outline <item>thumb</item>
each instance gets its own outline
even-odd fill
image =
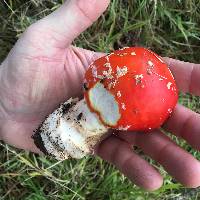
[[[43,32],[44,29],[46,34],[43,34],[44,39],[46,41],[46,37],[44,35],[50,36],[52,40],[53,38],[53,44],[51,40],[52,45],[63,48],[67,46],[81,33],[90,26],[93,22],[97,20],[100,15],[104,12],[107,7],[109,3],[109,0],[67,0],[62,6],[51,14],[39,21],[35,24],[32,26],[37,26],[34,28],[39,28],[39,30]]]

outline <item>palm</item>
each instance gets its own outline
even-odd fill
[[[2,88],[7,95],[6,95],[9,100],[4,102],[4,108],[12,124],[15,120],[15,131],[7,133],[6,134],[8,138],[20,133],[20,138],[28,138],[32,134],[34,129],[39,125],[46,115],[50,113],[59,103],[64,101],[73,96],[80,96],[82,91],[82,85],[84,72],[85,70],[93,60],[100,55],[97,53],[72,46],[65,48],[56,48],[53,46],[48,47],[48,53],[46,49],[46,38],[44,41],[44,45],[41,41],[41,31],[39,35],[36,29],[34,34],[33,31],[30,36],[24,35],[24,39],[20,39],[8,57],[7,60],[2,69],[4,76],[1,78],[3,83]],[[29,149],[30,142],[22,144],[19,140],[19,146],[15,141],[15,146],[22,148]],[[49,35],[49,32],[43,32],[42,35]],[[32,43],[33,38],[33,34],[36,40]]]

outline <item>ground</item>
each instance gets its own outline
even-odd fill
[[[94,200],[118,200],[122,199],[133,200],[153,199],[172,200],[177,200],[200,199],[200,192],[196,189],[186,189],[178,183],[164,171],[161,167],[159,168],[165,179],[163,187],[155,192],[146,192],[135,186],[112,166],[98,158],[89,157],[77,161],[75,160],[65,161],[61,163],[49,158],[41,157],[34,154],[15,149],[3,143],[0,143],[1,154],[0,155],[0,193],[1,199],[20,199],[43,200],[47,199]],[[96,51],[108,52],[121,47],[138,45],[148,47],[162,56],[167,56],[191,62],[200,63],[200,1],[194,0],[112,0],[107,12],[89,29],[73,42],[75,45]],[[62,0],[0,0],[0,62],[3,60],[17,39],[27,26],[51,12],[61,5]],[[187,94],[180,94],[179,102],[200,113],[200,102],[198,97]],[[194,155],[195,157],[200,158],[200,153],[194,150],[183,141],[173,137],[176,142]],[[147,156],[146,159],[153,163]]]

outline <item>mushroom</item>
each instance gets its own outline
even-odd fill
[[[178,98],[176,83],[168,67],[160,57],[151,51],[147,49],[139,47],[135,47],[133,48],[126,48],[114,52],[97,60],[92,64],[90,66],[85,75],[85,84],[89,89],[85,91],[85,98],[90,110],[98,114],[99,117],[104,125],[117,129],[141,131],[158,128],[166,120],[176,103]]]
[[[55,157],[62,160],[70,157],[79,158],[92,153],[95,145],[106,132],[110,129],[120,130],[147,131],[160,127],[169,116],[176,104],[178,99],[178,94],[176,84],[172,74],[168,67],[160,57],[148,49],[140,47],[125,47],[98,59],[91,64],[85,74],[84,84],[84,99],[80,100],[76,99],[70,99],[49,115],[32,136],[36,145],[42,152],[53,155]]]

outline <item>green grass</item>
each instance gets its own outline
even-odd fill
[[[28,199],[35,200],[58,199],[66,199],[75,200],[79,199],[94,200],[118,200],[122,199],[133,200],[145,200],[158,199],[167,200],[200,199],[200,192],[196,189],[188,189],[184,188],[169,176],[161,167],[159,168],[165,179],[163,187],[157,191],[153,192],[146,192],[135,186],[112,166],[98,158],[89,157],[77,161],[75,160],[65,161],[61,163],[49,158],[42,157],[26,152],[15,149],[2,143],[0,147],[1,152],[0,157],[0,199]],[[78,46],[97,51],[101,51],[108,52],[121,47],[136,45],[148,47],[163,56],[168,56],[191,62],[200,63],[200,2],[197,0],[124,0],[113,0],[107,11],[92,27],[82,34],[76,39],[75,44]],[[31,0],[27,1],[23,0],[0,0],[0,62],[4,59],[20,35],[30,24],[52,12],[63,3],[62,1],[54,0]],[[187,94],[181,94],[179,101],[196,112],[200,112],[200,98]],[[174,140],[195,156],[200,159],[200,153],[194,150],[183,141],[173,137]],[[153,161],[147,158],[152,164]]]

